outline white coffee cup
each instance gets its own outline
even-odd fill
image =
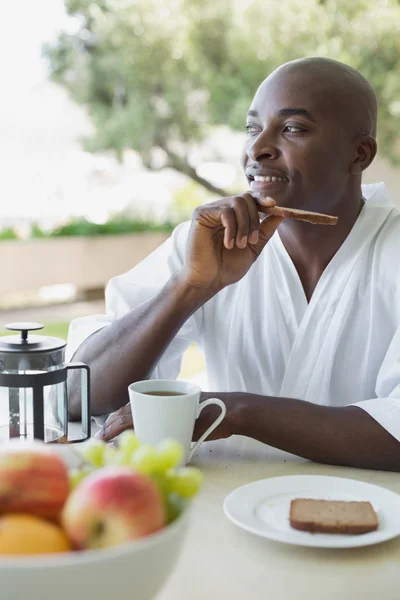
[[[131,384],[128,389],[135,432],[141,443],[155,445],[165,439],[173,439],[179,442],[184,450],[184,463],[189,462],[200,445],[222,421],[226,414],[226,407],[223,401],[217,398],[210,399],[200,402],[201,388],[188,382],[171,380],[146,380]],[[192,439],[195,423],[204,407],[215,404],[221,408],[221,413],[214,422],[192,447]],[[152,395],[151,392],[170,392],[174,395]]]

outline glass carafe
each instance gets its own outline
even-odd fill
[[[88,366],[81,363],[65,363],[65,341],[58,338],[33,335],[28,335],[29,331],[41,329],[43,325],[35,323],[14,323],[5,326],[8,330],[19,331],[20,335],[9,336],[0,338],[0,442],[13,438],[38,439],[51,443],[64,443],[84,441],[90,437],[90,374]],[[67,375],[72,370],[79,370],[81,374],[81,396],[82,434],[76,439],[68,439],[68,394]]]

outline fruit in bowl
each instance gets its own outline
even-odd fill
[[[180,516],[200,488],[202,477],[198,468],[179,467],[183,454],[181,446],[173,440],[166,440],[155,447],[140,444],[133,431],[127,431],[120,437],[116,446],[94,439],[83,445],[79,455],[79,466],[69,472],[65,463],[53,447],[40,442],[13,441],[0,446],[0,528],[7,523],[7,532],[15,528],[17,540],[19,529],[17,521],[4,522],[5,515],[20,515],[21,519],[36,516],[59,525],[75,551],[115,546],[153,534],[169,525]],[[21,553],[32,554],[44,552],[40,546],[16,543]],[[0,554],[7,554],[6,547],[0,543]],[[42,525],[43,531],[49,526],[45,521]],[[40,533],[40,520],[36,524]]]
[[[63,510],[62,523],[65,530],[76,548],[83,549],[106,548],[145,536],[162,529],[166,523],[166,507],[157,487],[150,477],[135,472],[127,466],[108,466],[94,472],[85,478],[70,495]]]
[[[25,513],[53,520],[57,520],[70,491],[68,471],[64,461],[45,444],[37,441],[29,442],[12,441],[0,447],[0,513]]]
[[[167,440],[156,447],[141,445],[133,432],[125,432],[116,447],[94,440],[82,445],[82,450],[65,449],[77,454],[78,468],[68,471],[58,449],[42,443],[14,442],[0,446],[0,495],[3,499],[0,510],[0,576],[2,595],[9,600],[40,595],[41,600],[69,600],[74,596],[107,600],[115,595],[115,589],[121,595],[149,600],[157,594],[174,568],[182,546],[188,523],[188,506],[201,486],[201,472],[193,468],[181,468],[182,450],[176,442]],[[17,490],[24,490],[24,498],[18,498]],[[11,482],[18,482],[15,490]],[[41,475],[33,478],[33,472]],[[54,481],[48,474],[53,473]]]
[[[67,552],[72,551],[72,546],[66,534],[59,526],[55,524],[35,516],[24,514],[12,514],[3,515],[0,520],[0,555],[14,555],[43,554]]]
[[[168,578],[172,573],[181,552],[189,522],[189,512],[185,511],[173,523],[150,535],[117,546],[96,550],[78,551],[31,556],[0,556],[1,598],[5,600],[20,600],[24,598],[40,598],[40,600],[70,600],[74,598],[82,599],[109,600],[113,598],[129,598],[143,600],[153,600],[164,586]]]
[[[117,445],[108,445],[99,440],[93,439],[81,446],[81,465],[70,473],[72,487],[78,485],[92,472],[107,467],[123,466],[138,474],[149,477],[155,484],[164,503],[166,514],[166,520],[168,524],[177,518],[200,490],[202,482],[202,474],[199,469],[192,467],[180,467],[183,455],[183,451],[179,443],[173,440],[166,439],[155,447],[139,443],[133,431],[126,431],[119,437]]]

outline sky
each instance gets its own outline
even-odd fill
[[[0,4],[0,62],[2,87],[9,91],[8,100],[14,98],[21,92],[32,87],[46,77],[46,64],[41,58],[41,47],[44,42],[53,40],[60,29],[70,26],[70,21],[65,13],[63,0],[3,0]]]
[[[101,169],[105,178],[115,180],[112,190],[109,185],[87,187],[92,173],[99,171],[99,157],[82,152],[80,137],[86,133],[88,124],[82,107],[75,105],[62,88],[45,82],[48,76],[46,63],[41,57],[43,43],[54,41],[60,30],[73,31],[77,23],[65,14],[63,0],[0,0],[0,72],[2,92],[0,96],[0,160],[2,175],[0,179],[0,197],[8,199],[0,205],[0,228],[10,222],[35,219],[52,221],[76,214],[85,214],[93,220],[104,221],[111,209],[120,210],[129,199],[146,204],[148,194],[156,189],[162,206],[169,202],[174,189],[182,183],[178,175],[161,172],[154,174],[139,172],[132,165],[120,170],[111,160]],[[205,177],[221,176],[222,166],[207,166],[214,169],[213,173],[202,173]],[[236,175],[232,166],[226,167],[230,181]]]

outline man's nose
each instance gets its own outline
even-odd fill
[[[259,162],[263,159],[272,160],[278,158],[279,152],[276,146],[273,142],[270,137],[266,135],[267,131],[259,134],[255,140],[247,146],[246,151],[247,155],[251,160],[255,162]]]

